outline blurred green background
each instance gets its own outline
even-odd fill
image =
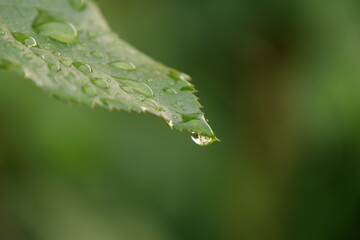
[[[0,240],[120,240],[190,240],[194,239],[219,240],[271,240],[288,239],[301,240],[360,239],[360,2],[355,0],[336,1],[228,0],[98,0],[99,5],[111,26],[120,36],[145,53],[170,66],[192,75],[205,111],[221,141],[205,148],[192,143],[188,134],[171,131],[162,120],[153,116],[114,112],[66,103],[50,98],[30,81],[15,74],[0,69]]]

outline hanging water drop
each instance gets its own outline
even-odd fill
[[[215,141],[216,141],[216,138],[214,138],[199,134],[193,131],[190,132],[192,140],[197,144],[201,146],[205,146],[210,144]]]
[[[50,15],[43,11],[39,10],[38,15],[34,21],[32,26],[37,33],[41,35],[46,36],[61,42],[66,43],[74,43],[76,42],[78,38],[78,34],[76,29],[74,25],[59,18],[54,17]]]

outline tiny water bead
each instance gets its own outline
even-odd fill
[[[43,11],[39,10],[38,15],[34,21],[32,26],[37,33],[41,35],[46,36],[63,43],[75,43],[78,38],[78,34],[76,29],[74,25],[59,18],[54,17]]]
[[[41,43],[41,47],[45,49],[50,50],[52,46],[50,43]]]
[[[18,41],[29,48],[37,46],[37,43],[35,39],[31,36],[27,34],[23,33],[15,32],[11,32],[12,36]]]
[[[92,52],[91,50],[91,55],[95,57],[100,58],[104,57],[103,53],[101,51],[97,50],[93,50]]]
[[[174,95],[178,93],[177,92],[176,90],[172,88],[166,87],[167,88],[163,88],[163,91],[168,94]]]
[[[54,51],[51,53],[55,56],[61,56],[61,53],[57,51]]]
[[[132,88],[126,85],[121,85],[120,88],[126,92],[132,94],[134,91]]]
[[[71,61],[68,59],[61,59],[60,62],[61,64],[67,67],[70,67],[71,65]]]
[[[191,81],[191,77],[189,75],[175,71],[170,71],[168,74],[169,77],[176,81],[183,81],[188,82],[186,81]]]
[[[54,72],[58,72],[62,69],[61,68],[59,65],[55,64],[48,64],[49,69]]]
[[[162,111],[162,109],[155,101],[147,99],[146,99],[142,101],[143,103],[144,104],[149,107],[158,111]]]
[[[148,97],[154,97],[154,95],[153,91],[147,84],[138,82],[134,80],[124,79],[116,77],[114,78],[116,79],[122,83],[122,84],[127,86],[140,93]],[[121,87],[125,92],[125,90],[121,85]]]
[[[96,96],[97,93],[95,88],[91,85],[89,84],[87,84],[83,86],[82,89],[83,92],[90,96]]]
[[[214,138],[199,134],[193,131],[190,132],[192,140],[197,144],[201,146],[205,146],[210,144],[214,142],[215,140],[216,142],[216,138]]]
[[[76,10],[80,11],[85,9],[87,5],[87,2],[89,1],[85,0],[70,0],[70,3],[72,7]]]
[[[74,62],[73,65],[82,72],[85,73],[92,73],[92,68],[88,64],[80,62]]]
[[[109,65],[116,68],[123,70],[130,71],[136,70],[136,66],[133,63],[124,61],[112,61],[114,62],[110,62]]]
[[[94,78],[90,80],[92,81],[91,82],[98,87],[105,89],[109,88],[108,84],[103,79],[99,78]]]

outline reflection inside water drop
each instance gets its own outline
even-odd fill
[[[215,141],[216,141],[216,139],[206,136],[195,133],[197,132],[192,131],[190,132],[192,140],[197,144],[201,146],[205,146],[210,144]]]

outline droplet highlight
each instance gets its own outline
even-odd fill
[[[188,75],[180,72],[174,71],[170,71],[168,74],[169,77],[176,81],[182,81],[186,82],[191,81],[191,77]]]
[[[91,66],[85,63],[79,62],[74,62],[73,65],[82,72],[85,73],[90,74],[88,73],[92,73],[92,69]]]
[[[27,34],[23,33],[15,32],[11,32],[12,36],[18,41],[24,45],[29,48],[37,46],[37,43],[35,39],[31,36]]]

